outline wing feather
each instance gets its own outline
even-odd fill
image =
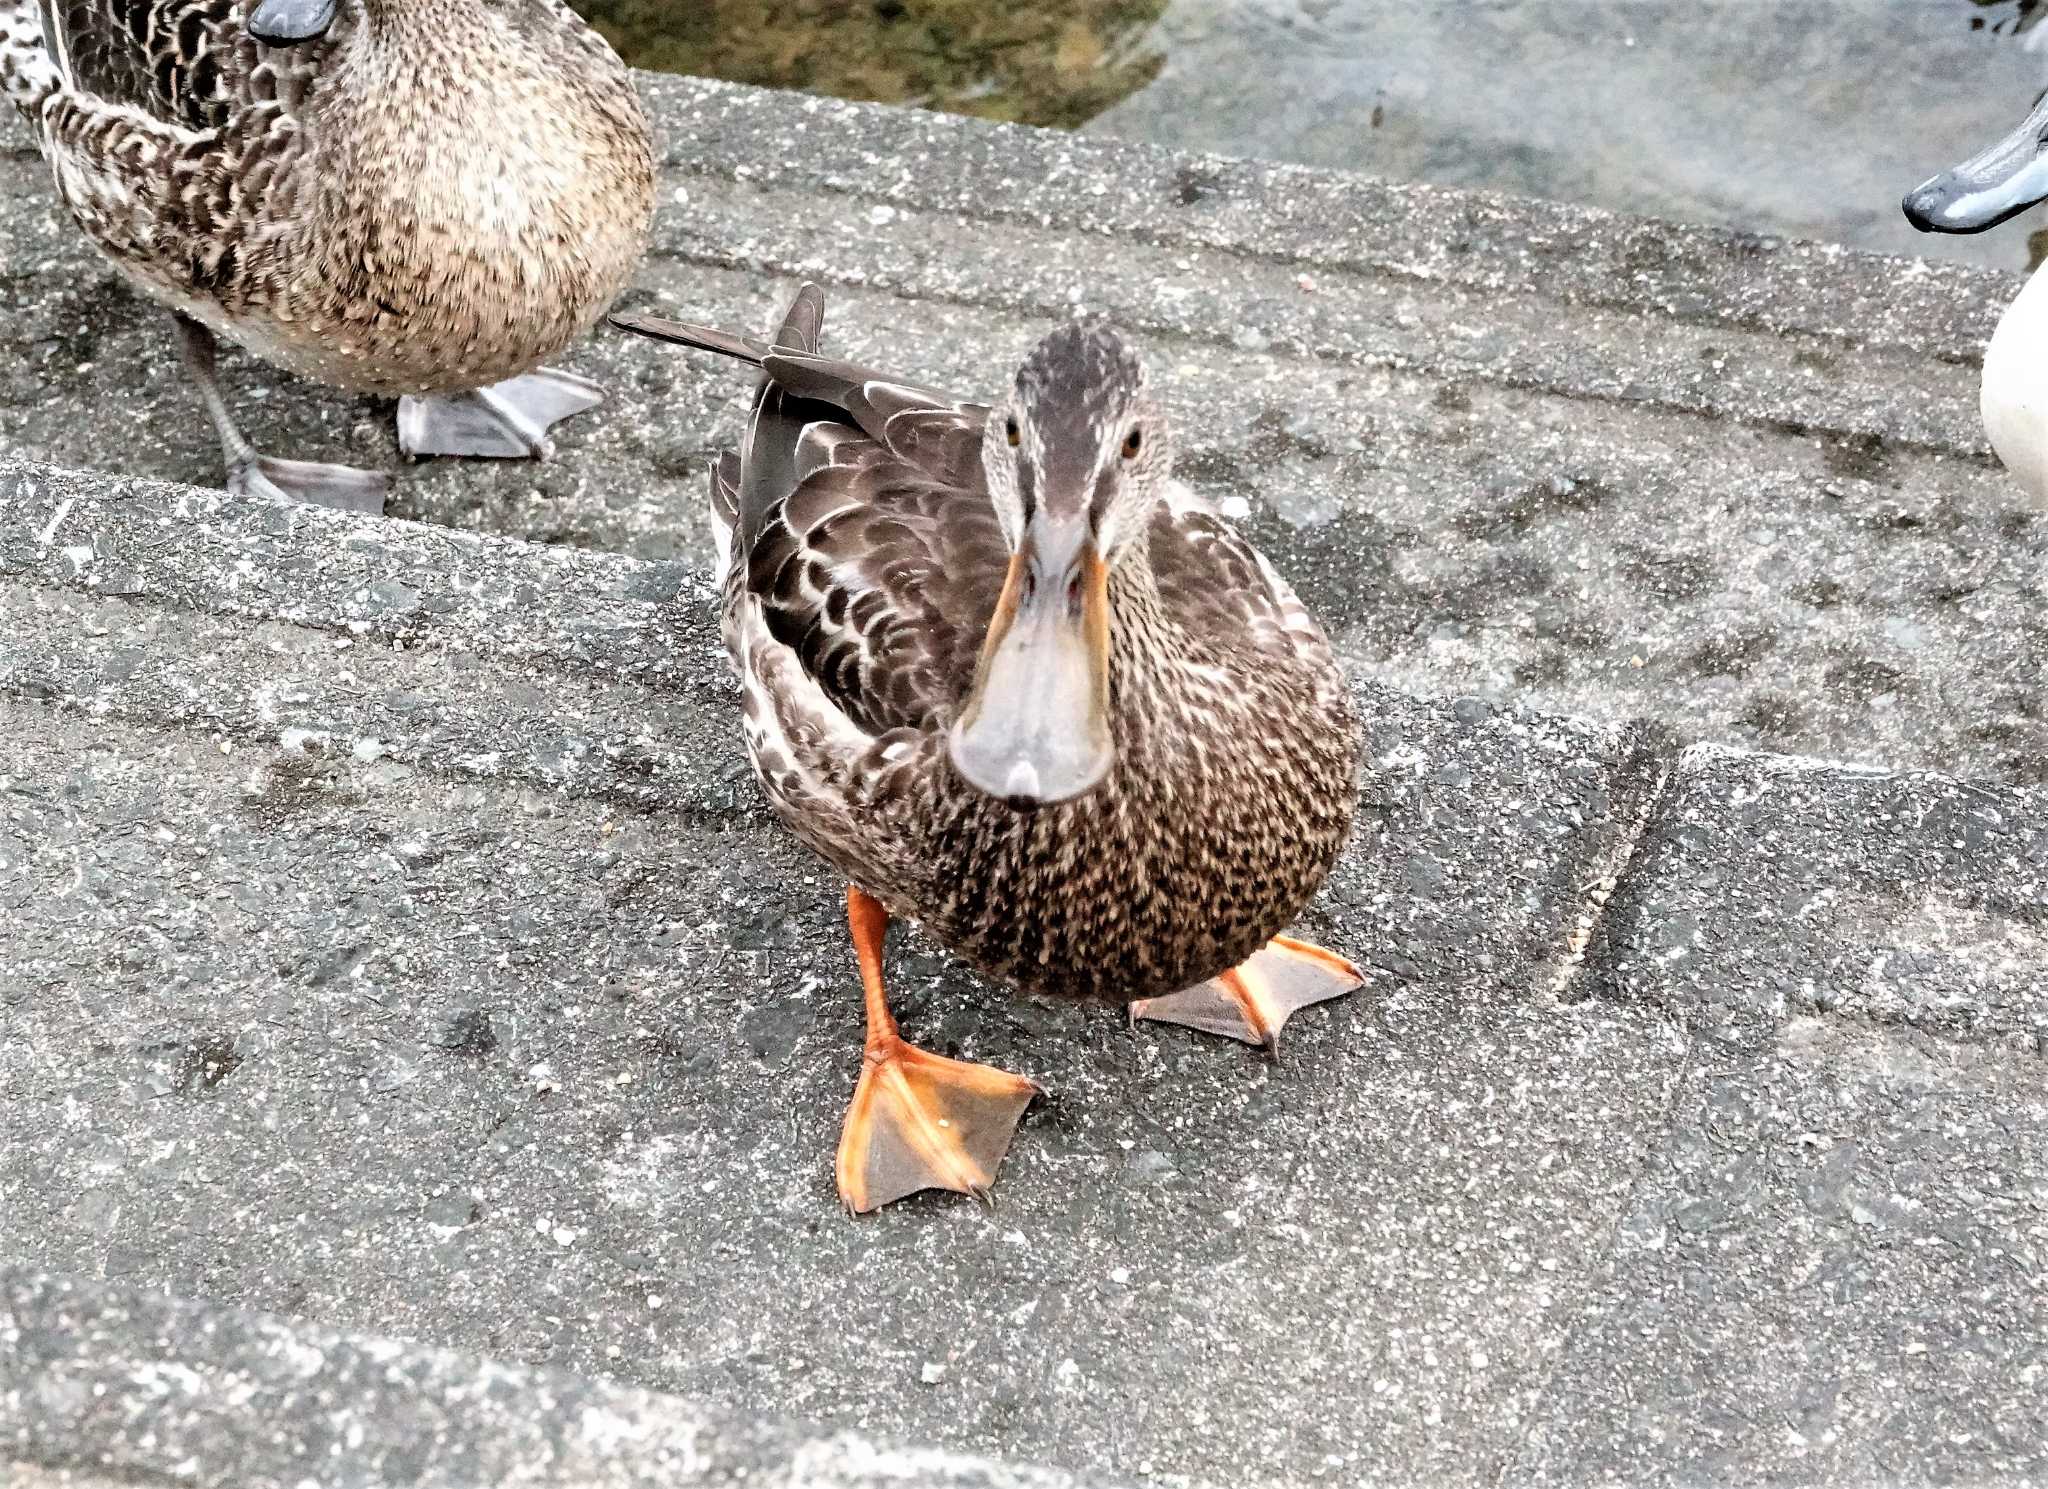
[[[871,438],[850,431],[833,444],[831,462],[811,469],[756,540],[745,583],[772,636],[786,647],[836,711],[871,737],[899,727],[929,729],[950,718],[972,677],[979,645],[1000,592],[1007,561],[1006,545],[984,490],[946,486]]]
[[[248,95],[247,83],[258,64],[258,49],[243,27],[242,0],[39,0],[46,42],[66,90],[118,109],[132,109],[157,122],[199,131],[225,127]]]
[[[1150,536],[1150,560],[1165,610],[1209,647],[1222,652],[1251,648],[1268,656],[1299,659],[1320,666],[1332,664],[1333,653],[1321,625],[1265,556],[1214,509],[1176,481],[1154,515]]]

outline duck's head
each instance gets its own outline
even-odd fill
[[[1902,200],[1902,211],[1914,227],[1922,231],[1963,234],[1979,232],[1995,226],[2048,197],[2048,96],[2043,97],[2019,127],[1973,158],[1922,183]]]
[[[1110,574],[1122,562],[1144,562],[1150,517],[1169,484],[1171,453],[1166,418],[1147,388],[1143,363],[1123,336],[1101,325],[1070,324],[1045,337],[1025,361],[1008,396],[991,408],[982,446],[988,490],[1011,552],[1005,583],[983,644],[973,685],[948,741],[954,766],[974,787],[1024,808],[1080,796],[1103,781],[1115,757],[1109,714]]]

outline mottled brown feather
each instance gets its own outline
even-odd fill
[[[725,582],[725,635],[746,686],[748,740],[760,779],[779,816],[854,882],[992,976],[1030,989],[1127,999],[1181,990],[1238,964],[1289,923],[1326,875],[1349,830],[1358,753],[1347,683],[1319,625],[1256,550],[1214,511],[1176,487],[1111,573],[1110,715],[1116,758],[1103,785],[1075,800],[1024,810],[973,789],[952,766],[945,739],[969,687],[1008,564],[1008,547],[987,491],[980,455],[987,411],[808,352],[765,355],[766,392],[802,401],[806,420],[757,419],[743,465],[790,474],[786,490],[755,492],[763,504],[754,538],[734,551]],[[736,480],[729,456],[715,477],[715,500],[728,502]]]
[[[603,40],[558,0],[344,0],[324,38],[284,50],[262,46],[246,34],[244,0],[45,0],[58,54],[51,57],[22,0],[0,0],[0,85],[35,129],[59,195],[82,231],[140,289],[284,367],[339,387],[389,394],[467,391],[535,368],[593,322],[637,265],[653,203],[652,145],[628,73]]]

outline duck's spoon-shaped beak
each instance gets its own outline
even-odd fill
[[[1101,782],[1113,760],[1108,701],[1109,615],[1106,566],[1084,515],[1053,519],[1038,516],[1015,553],[980,656],[975,681],[948,743],[955,767],[977,789],[1022,807],[1049,804],[1077,797]]]
[[[253,38],[267,46],[286,48],[322,38],[332,26],[337,12],[337,0],[260,0],[247,15],[246,28]]]
[[[1919,231],[1964,234],[1988,230],[2048,197],[2048,95],[2044,97],[2020,126],[1983,152],[1919,185],[1902,200],[1902,211]]]

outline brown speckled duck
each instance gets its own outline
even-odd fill
[[[1126,1001],[1134,1014],[1270,1046],[1292,1011],[1360,985],[1349,961],[1280,934],[1324,880],[1349,831],[1357,750],[1347,685],[1322,630],[1266,559],[1171,475],[1170,428],[1128,341],[1102,326],[1066,325],[1037,345],[993,409],[920,389],[821,354],[822,295],[806,285],[771,344],[637,314],[614,318],[625,329],[740,358],[764,371],[745,448],[718,461],[711,486],[723,566],[724,636],[743,682],[748,747],[777,815],[849,879],[848,916],[867,999],[866,1057],[838,1150],[837,1183],[847,1208],[864,1212],[922,1188],[985,1191],[1036,1088],[1018,1075],[936,1056],[900,1039],[886,1004],[880,962],[888,919],[907,916],[987,975],[1021,989]]]
[[[70,215],[126,278],[177,315],[184,355],[223,446],[231,488],[355,508],[380,508],[387,481],[381,474],[258,455],[229,414],[213,374],[216,332],[292,372],[351,391],[398,397],[400,446],[410,455],[546,456],[552,424],[600,401],[594,383],[540,365],[598,319],[638,263],[653,205],[651,140],[626,69],[605,42],[558,0],[39,0],[0,0],[0,89],[31,124]]]

